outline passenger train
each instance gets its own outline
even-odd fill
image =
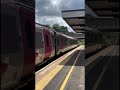
[[[98,30],[88,29],[86,29],[85,36],[86,34],[85,43],[85,53],[86,57],[87,55],[97,51],[98,50],[102,49],[105,45],[103,43],[102,34],[103,33]]]
[[[29,0],[29,2],[26,0],[1,0],[1,65],[1,70],[0,68],[1,76],[1,89],[3,89],[15,86],[19,84],[19,82],[21,82],[20,84],[28,82],[31,78],[34,78],[35,66],[36,65],[38,65],[43,62],[49,60],[49,59],[75,47],[77,47],[77,40],[71,37],[64,34],[62,34],[37,23],[35,24],[35,11],[32,7],[31,2],[34,0]],[[102,47],[103,46],[100,41],[101,41],[102,34],[99,32],[93,31],[88,31],[86,34],[86,46],[85,53],[89,53]]]
[[[77,39],[74,38],[61,33],[57,32],[54,30],[48,28],[37,23],[36,23],[35,38],[35,47],[36,51],[35,49],[36,62],[35,60],[36,65],[37,65],[57,55],[59,55],[59,54],[69,50],[78,46],[78,44]]]
[[[11,90],[10,87],[15,87],[20,85],[17,84],[23,85],[23,83],[25,83],[34,78],[35,64],[35,54],[34,43],[35,21],[35,11],[31,4],[31,2],[29,3],[28,4],[27,0],[1,0],[1,39],[1,65],[0,63],[1,69],[0,68],[1,78],[1,89],[4,90],[7,88],[10,90]],[[34,2],[33,0],[29,0],[29,1],[33,1]],[[35,86],[33,85],[32,85],[33,87]],[[19,83],[20,82],[22,83]]]
[[[1,65],[1,71],[0,69],[1,75],[1,89],[9,88],[12,87],[16,87],[25,83],[29,83],[27,82],[34,78],[35,66],[36,65],[38,65],[43,62],[57,55],[77,46],[77,40],[71,37],[60,33],[55,31],[56,30],[49,30],[48,28],[36,23],[35,25],[35,11],[33,7],[32,6],[30,1],[31,1],[35,2],[33,0],[29,0],[29,2],[26,0],[1,0]],[[35,86],[32,83],[33,87]]]

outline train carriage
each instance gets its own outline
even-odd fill
[[[67,35],[63,34],[57,32],[56,34],[57,40],[56,38],[57,42],[56,40],[57,44],[56,42],[57,55],[64,52],[69,50],[73,48],[78,46],[77,39],[75,39]],[[73,43],[70,42],[75,42]]]
[[[17,84],[22,82],[22,84],[28,82],[29,80],[34,78],[34,67],[42,62],[46,61],[55,56],[57,52],[64,52],[65,48],[66,48],[69,46],[67,42],[69,38],[60,34],[59,33],[59,36],[57,32],[46,27],[42,26],[38,24],[33,24],[35,23],[34,16],[35,15],[34,8],[30,7],[32,6],[27,5],[28,3],[27,1],[23,2],[23,0],[16,0],[18,1],[10,0],[2,0],[1,3],[1,24],[2,22],[1,29],[1,71],[0,69],[1,75],[1,87],[2,89],[9,88],[9,87],[17,85]],[[35,39],[35,43],[34,41]]]
[[[3,89],[8,88],[12,86],[14,86],[23,80],[26,81],[31,78],[33,78],[34,70],[34,32],[34,9],[28,5],[27,5],[23,3],[17,2],[13,0],[1,0],[1,38],[1,69],[0,71],[2,76],[1,77],[1,88]]]
[[[44,47],[45,49],[44,43],[43,30],[43,28],[39,25],[36,24],[35,35],[35,64],[38,64],[44,60],[44,54],[45,52]]]
[[[97,30],[86,30],[86,37],[87,35],[85,43],[86,43],[85,49],[86,47],[85,51],[85,54],[88,54],[96,51],[100,49],[104,46],[102,42],[102,32],[101,32]]]
[[[41,63],[45,60],[47,60],[53,57],[54,57],[55,53],[55,36],[54,31],[50,30],[47,28],[41,25],[36,23],[35,38],[35,51],[36,61],[36,65]]]
[[[43,25],[36,23],[35,38],[36,36],[35,41],[35,45],[36,43],[35,47],[36,45],[35,49],[36,61],[35,59],[36,65],[40,65],[39,64],[44,62],[45,61],[49,60],[51,58],[56,56],[69,50],[73,48],[77,47],[78,43],[77,45],[77,40],[71,37],[61,33],[54,31],[56,30],[50,29],[47,27]]]

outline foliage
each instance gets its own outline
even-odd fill
[[[85,39],[79,39],[78,42],[79,45],[85,45]]]
[[[51,29],[53,28],[51,26],[47,24],[48,25],[43,25]]]
[[[70,36],[76,34],[73,32],[69,32],[68,35]]]
[[[52,26],[51,26],[47,24],[45,25],[43,25],[58,32],[64,33],[65,34],[71,36],[75,34],[74,32],[69,32],[67,28],[68,27],[62,26],[58,25],[60,24],[55,24]]]
[[[119,44],[119,32],[105,32],[107,33],[103,33],[103,43],[107,45],[110,45]]]
[[[54,24],[52,28],[57,31],[60,32],[64,33],[68,33],[68,31],[67,27],[63,26],[61,26],[58,24]]]

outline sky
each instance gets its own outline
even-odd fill
[[[80,9],[84,9],[85,5],[84,7],[84,0],[36,0],[36,5],[35,10],[36,8],[35,12],[36,10],[35,14],[36,12],[35,18],[36,16],[36,22],[42,24],[47,24],[52,26],[52,25],[57,23],[58,24],[62,26],[66,26],[70,32],[73,32],[72,28],[62,19],[62,15],[61,11],[66,10],[71,10]]]

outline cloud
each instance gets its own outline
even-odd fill
[[[53,3],[53,1],[56,2],[54,1],[56,0],[51,1],[53,0],[36,0],[36,11],[37,9],[36,15],[38,16],[42,16],[40,17],[45,16],[61,16],[61,12],[59,8],[56,6],[58,3],[57,1],[55,6],[55,3]]]
[[[43,24],[47,24],[52,25],[56,23],[61,24],[59,25],[67,26],[69,30],[70,31],[74,31],[69,26],[62,18],[61,11],[64,10],[68,10],[79,9],[83,9],[84,7],[84,0],[36,0],[36,5],[35,9],[36,9],[35,11],[36,15],[35,16],[36,18],[36,22]]]
[[[60,24],[58,25],[67,27],[70,32],[74,32],[72,28],[61,18],[63,17],[56,17],[58,16],[54,17],[56,16],[50,17],[52,16],[48,17],[49,16],[43,16],[45,17],[41,17],[40,21],[37,22],[40,23],[44,25],[48,25],[53,26],[55,24]]]
[[[84,0],[36,0],[36,11],[37,9],[36,15],[41,16],[41,17],[44,16],[61,16],[61,11],[63,10],[67,10],[80,9],[84,9],[85,5],[84,7]]]

